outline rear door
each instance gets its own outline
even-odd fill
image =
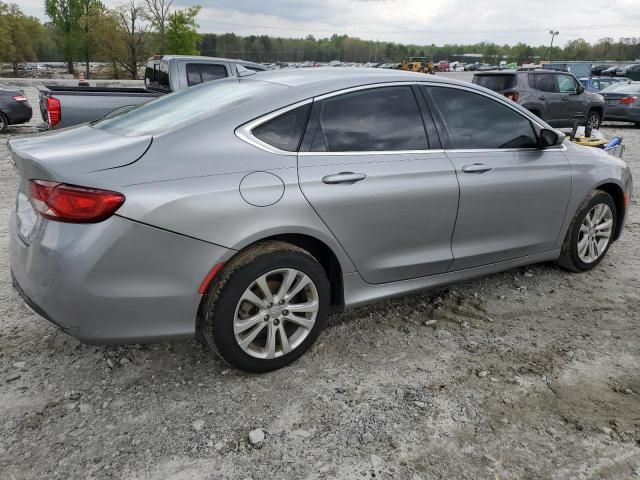
[[[300,186],[307,199],[343,247],[366,282],[378,284],[446,272],[452,260],[451,241],[458,203],[458,183],[453,166],[441,149],[430,117],[423,117],[418,104],[426,105],[419,91],[407,84],[386,84],[353,89],[316,98],[299,155],[298,167]],[[425,135],[425,124],[431,135]]]
[[[541,108],[541,118],[552,125],[554,125],[562,118],[564,105],[556,83],[555,73],[535,73],[530,75],[534,78],[536,91],[538,92],[538,98]]]
[[[561,148],[542,150],[535,148],[537,141],[530,119],[507,103],[461,87],[445,86],[432,86],[425,89],[447,155],[455,167],[460,186],[460,202],[452,245],[454,259],[450,270],[461,270],[554,250],[564,218],[571,190],[571,177],[570,168]]]

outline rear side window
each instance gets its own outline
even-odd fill
[[[253,129],[252,134],[261,141],[278,149],[293,152],[298,150],[299,145],[306,123],[310,108],[310,104],[296,108],[283,114]]]
[[[320,106],[319,121],[311,147],[312,152],[380,151],[424,150],[428,148],[424,127],[417,103],[410,86],[375,88],[341,95],[323,100]]]
[[[226,67],[223,65],[189,63],[186,67],[188,85],[191,86],[226,77],[227,76]]]
[[[517,76],[512,74],[505,74],[503,75],[475,75],[473,79],[473,83],[484,87],[494,91],[501,91],[515,88],[517,84]]]
[[[535,86],[538,91],[553,93],[557,92],[555,77],[553,74],[548,74],[534,74],[536,81]]]
[[[533,147],[538,143],[530,122],[527,118],[505,105],[479,94],[454,88],[432,87],[429,90],[434,103],[441,116],[454,149],[489,149]]]

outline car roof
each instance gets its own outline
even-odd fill
[[[353,86],[388,82],[411,82],[426,81],[468,85],[468,82],[421,73],[400,70],[365,68],[352,68],[346,67],[342,68],[328,67],[311,67],[307,68],[274,70],[259,73],[253,78],[279,84],[290,87],[315,86],[319,87],[328,86],[335,82],[337,84],[352,83]]]
[[[259,66],[257,67],[265,68],[264,66],[257,63],[240,59],[234,59],[219,57],[202,56],[180,55],[164,55],[157,60],[170,60],[174,59],[179,60],[209,61],[217,61],[221,62],[234,63],[244,65]]]

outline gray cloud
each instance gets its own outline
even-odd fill
[[[202,32],[234,32],[241,35],[256,34],[302,37],[312,34],[318,37],[328,36],[332,33],[349,34],[363,38],[423,44],[470,43],[485,41],[514,44],[521,41],[534,44],[545,44],[548,40],[550,27],[560,31],[559,44],[580,37],[592,41],[605,37],[640,36],[640,11],[637,7],[637,0],[609,0],[604,9],[601,4],[585,2],[578,3],[555,0],[425,0],[300,0],[296,1],[278,0],[265,1],[255,0],[175,0],[178,8],[199,4],[204,7],[198,21]],[[42,0],[19,0],[19,6],[28,14],[45,19]],[[102,0],[109,6],[115,6],[119,0]]]

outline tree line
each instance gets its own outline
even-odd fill
[[[260,35],[239,36],[233,33],[219,34],[199,34],[197,20],[200,6],[183,9],[174,8],[172,0],[124,0],[117,7],[109,9],[99,0],[43,0],[48,22],[42,23],[38,18],[26,16],[17,5],[0,1],[0,62],[11,64],[16,74],[20,64],[27,62],[65,62],[70,73],[75,73],[75,63],[84,63],[88,77],[90,62],[105,62],[111,65],[112,74],[117,78],[124,76],[135,78],[148,57],[154,54],[196,54],[244,59],[259,62],[298,62],[307,61],[328,62],[334,60],[353,62],[397,63],[411,56],[426,57],[434,61],[462,59],[464,54],[476,54],[485,63],[497,63],[502,60],[520,63],[536,62],[549,58],[553,60],[598,60],[631,61],[640,60],[640,37],[614,39],[605,37],[592,44],[583,39],[569,41],[563,47],[533,46],[523,43],[501,45],[489,42],[473,44],[418,45],[364,40],[346,35],[335,35],[325,38],[289,38]]]

